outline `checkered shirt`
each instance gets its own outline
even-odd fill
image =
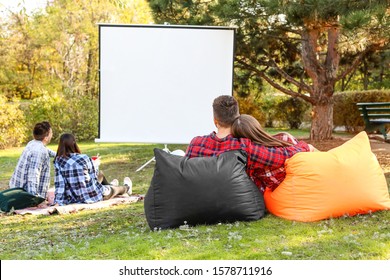
[[[50,184],[50,157],[54,157],[56,153],[45,147],[42,141],[32,140],[27,145],[23,151],[12,176],[9,183],[9,188],[22,188],[32,194],[45,198]]]
[[[243,150],[248,154],[246,171],[249,176],[263,193],[266,187],[270,188],[273,190],[283,181],[286,175],[284,167],[285,160],[291,157],[296,153],[310,150],[308,144],[302,141],[298,141],[294,138],[287,135],[278,135],[277,137],[288,141],[294,144],[293,146],[285,147],[267,147],[254,143],[248,139],[242,138],[239,139],[229,135],[221,139],[217,137],[215,132],[213,132],[209,135],[195,137],[191,142],[186,151],[186,156],[190,158],[195,157],[204,157],[217,156],[224,152],[232,150]]]
[[[72,153],[68,158],[62,157],[57,157],[54,162],[55,172],[55,199],[54,203],[58,203],[60,205],[65,205],[73,203],[92,203],[104,200],[103,199],[103,186],[98,182],[97,175],[97,171],[94,166],[92,160],[87,155]]]

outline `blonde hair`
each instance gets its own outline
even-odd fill
[[[241,138],[248,138],[253,142],[264,146],[271,147],[285,147],[293,145],[288,142],[274,138],[273,136],[264,131],[259,122],[253,117],[249,115],[243,114],[237,117],[232,126],[232,133],[234,137]]]

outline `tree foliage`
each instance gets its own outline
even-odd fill
[[[31,15],[23,8],[18,12],[10,12],[7,24],[2,24],[6,35],[2,38],[3,46],[12,52],[2,53],[9,62],[6,69],[0,70],[5,78],[0,81],[0,85],[9,96],[17,96],[30,99],[47,92],[67,92],[95,97],[98,95],[98,23],[147,23],[151,21],[149,10],[146,2],[142,0],[131,1],[109,0],[102,1],[96,0],[80,0],[76,1],[64,0],[53,0],[43,9]]]
[[[14,98],[29,99],[29,105],[24,106],[27,118],[27,125],[31,127],[36,121],[51,120],[54,127],[54,132],[56,136],[64,131],[72,131],[78,134],[78,139],[94,139],[97,135],[97,116],[98,104],[97,99],[99,92],[98,80],[99,76],[98,37],[98,23],[145,24],[153,22],[148,4],[143,0],[49,0],[46,6],[31,13],[23,7],[17,11],[11,10],[0,13],[0,90],[0,96],[6,96],[8,101]]]
[[[89,140],[97,137],[98,119],[97,100],[92,98],[84,98],[81,96],[71,96],[68,94],[44,94],[31,102],[25,112],[26,118],[26,123],[29,128],[33,127],[35,123],[45,120],[51,123],[53,131],[53,139],[57,140],[62,132],[70,132],[76,135],[78,140]]]
[[[0,149],[16,146],[22,143],[25,139],[25,119],[22,110],[20,109],[19,102],[15,100],[8,102],[6,98],[0,95]]]
[[[337,82],[341,81],[356,70],[368,53],[375,53],[389,48],[390,28],[390,6],[388,0],[367,1],[361,0],[262,0],[258,1],[246,0],[149,0],[155,20],[159,22],[169,22],[173,24],[216,25],[237,26],[236,70],[239,77],[247,77],[252,83],[254,76],[261,78],[278,90],[293,97],[298,97],[313,105],[311,139],[326,139],[332,137],[333,121],[333,95]]]

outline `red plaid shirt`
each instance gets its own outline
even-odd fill
[[[308,144],[302,141],[297,142],[295,138],[291,139],[288,137],[286,138],[282,135],[278,136],[295,144],[293,146],[285,147],[267,147],[254,143],[248,139],[244,138],[234,138],[231,134],[221,139],[217,137],[215,131],[209,135],[204,136],[200,136],[193,138],[186,151],[186,156],[190,158],[195,157],[204,157],[217,156],[224,152],[232,150],[244,150],[248,155],[246,172],[263,193],[266,187],[268,187],[274,190],[284,179],[286,175],[284,167],[285,160],[291,157],[296,153],[310,150]]]

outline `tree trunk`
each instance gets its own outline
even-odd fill
[[[346,78],[344,78],[346,77],[342,78],[341,83],[341,92],[345,91],[346,87],[346,80],[345,82]]]
[[[91,86],[92,74],[91,74],[92,72],[93,54],[91,47],[90,46],[88,47],[90,48],[88,52],[87,67],[86,81],[86,85],[85,94],[88,95],[92,95],[93,98],[93,87]]]
[[[363,88],[364,90],[368,90],[369,78],[368,68],[368,64],[366,60],[364,60],[363,63],[363,70],[362,68],[363,76]]]
[[[385,64],[386,58],[384,54],[382,53],[380,56],[381,60],[380,65],[379,82],[381,86],[383,82],[383,78],[385,75],[384,71],[385,69]]]
[[[333,124],[333,98],[334,88],[336,81],[340,58],[337,48],[339,35],[339,27],[336,20],[325,29],[321,26],[317,26],[314,24],[307,23],[307,28],[302,31],[302,59],[305,71],[312,80],[312,85],[313,91],[309,94],[313,99],[312,123],[310,135],[310,139],[315,140],[324,140],[332,138]],[[326,29],[327,39],[327,44],[320,44],[320,36]],[[321,49],[326,50],[326,54],[325,59],[321,57]]]
[[[317,105],[313,105],[312,116],[312,122],[310,134],[310,140],[324,140],[332,138],[333,124],[333,98],[329,97],[327,101]]]

